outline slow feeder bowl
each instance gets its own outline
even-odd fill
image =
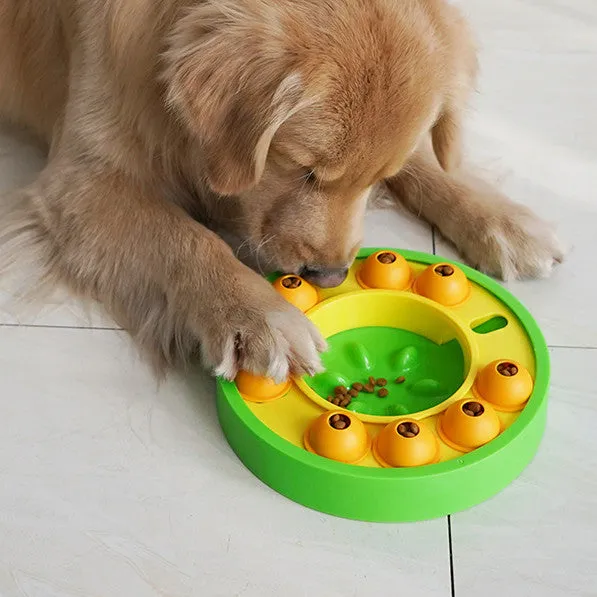
[[[516,361],[496,360],[484,367],[477,376],[473,389],[475,395],[489,402],[498,410],[508,412],[514,412],[522,409],[532,393],[533,389],[533,381],[528,370]]]
[[[324,413],[311,424],[304,434],[304,442],[306,449],[311,452],[330,459],[346,463],[353,464],[360,462],[369,452],[371,442],[364,425],[353,413],[338,410]],[[335,426],[343,423],[341,428]],[[333,421],[338,418],[338,422]]]
[[[494,409],[486,402],[474,399],[463,399],[450,406],[438,420],[438,432],[441,439],[451,447],[462,452],[468,452],[484,445],[497,437],[501,431],[500,421]]]
[[[401,419],[388,424],[378,435],[374,441],[373,452],[376,459],[383,467],[415,467],[430,464],[438,461],[439,453],[439,444],[436,437],[427,426],[412,419]]]
[[[412,271],[407,261],[402,256],[395,252],[391,251],[378,251],[367,258],[360,267],[355,275],[361,287],[368,289],[403,290],[411,286],[412,281]]]
[[[392,249],[362,250],[341,286],[334,288],[315,288],[320,301],[305,312],[327,340],[330,349],[322,355],[326,373],[293,380],[282,398],[260,403],[248,400],[246,395],[277,396],[288,386],[274,390],[270,381],[265,392],[247,387],[240,375],[237,384],[218,379],[218,415],[227,440],[244,464],[263,482],[286,497],[318,511],[364,521],[404,522],[440,517],[469,508],[497,494],[522,472],[537,450],[546,423],[549,374],[549,354],[540,330],[524,307],[498,283],[466,266],[459,266],[470,282],[468,299],[451,307],[414,292],[412,285],[401,290],[371,288],[358,281],[367,258],[380,253],[401,254],[416,277],[438,262],[435,256]],[[533,384],[532,395],[519,411],[497,413],[490,401],[472,395],[476,375],[478,390],[483,391],[483,368],[501,356],[529,371]],[[376,393],[359,393],[344,410],[326,400],[338,385],[364,384],[370,377],[387,379],[388,396],[381,397]],[[399,451],[395,424],[404,421],[417,424],[420,433],[405,437],[405,445],[413,448],[428,430],[440,445],[435,463],[429,443],[412,452]],[[373,438],[373,449],[350,445],[339,450],[335,438],[362,436],[363,425],[368,438]],[[342,414],[350,418],[350,425],[328,430],[330,417]],[[469,402],[479,403],[484,408],[482,415],[467,407],[468,415],[461,408]],[[301,286],[291,285],[289,297]],[[275,276],[268,279],[273,283],[281,278]],[[472,424],[463,417],[477,419]]]
[[[453,264],[445,263],[438,263],[430,266],[423,271],[416,279],[413,286],[413,290],[420,295],[435,301],[445,306],[454,306],[463,302],[469,297],[471,290],[470,283],[462,270]]]
[[[295,275],[285,275],[277,279],[273,284],[274,289],[278,291],[286,300],[302,311],[306,312],[319,302],[319,298],[317,290],[309,283],[300,277]]]
[[[242,397],[247,401],[259,403],[269,402],[277,399],[287,393],[292,383],[290,380],[279,384],[269,377],[258,376],[245,371],[240,371],[237,375],[235,382]]]

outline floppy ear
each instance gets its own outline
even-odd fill
[[[189,13],[177,23],[166,56],[167,68],[165,73],[169,104],[175,109],[198,140],[202,149],[207,182],[214,191],[224,195],[236,194],[255,185],[261,178],[271,141],[278,127],[297,110],[302,94],[300,77],[293,73],[292,59],[284,53],[282,44],[272,38],[272,29],[265,18],[248,13],[249,9],[244,3],[220,1],[216,3],[207,2]]]
[[[459,167],[462,157],[462,124],[459,109],[454,106],[446,106],[433,127],[431,133],[433,149],[440,165],[446,171],[450,171]]]

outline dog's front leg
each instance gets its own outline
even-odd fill
[[[107,170],[105,165],[89,163],[71,163],[55,159],[34,184],[20,192],[22,219],[16,224],[22,235],[34,234],[33,242],[41,244],[48,275],[58,276],[78,292],[98,299],[131,334],[158,366],[173,365],[186,360],[200,347],[206,365],[219,374],[231,379],[240,368],[282,379],[291,374],[313,373],[320,368],[319,352],[325,345],[318,332],[303,314],[280,297],[267,282],[237,260],[228,246],[215,234],[193,219],[183,210],[163,198],[154,186],[143,186],[123,173]]]
[[[555,263],[563,259],[563,250],[550,226],[527,208],[512,201],[482,181],[462,173],[448,173],[443,171],[432,154],[419,151],[413,155],[401,172],[395,177],[386,181],[390,194],[414,213],[430,222],[439,232],[455,246],[468,262],[482,271],[507,279],[511,278],[544,277],[550,274]]]

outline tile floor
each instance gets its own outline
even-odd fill
[[[538,319],[550,344],[553,368],[548,429],[537,458],[517,481],[490,502],[448,519],[409,525],[362,524],[328,517],[293,504],[264,487],[234,457],[221,434],[215,417],[213,381],[203,374],[173,376],[158,388],[144,365],[138,362],[127,338],[93,307],[86,312],[75,301],[59,298],[38,312],[17,315],[8,301],[15,287],[4,280],[0,295],[0,437],[0,596],[5,597],[73,597],[92,596],[176,597],[388,595],[555,597],[597,596],[597,408],[595,384],[597,365],[597,287],[593,255],[597,247],[597,115],[597,6],[594,0],[461,0],[483,42],[481,91],[471,116],[469,146],[477,164],[495,174],[514,197],[540,209],[560,225],[561,235],[573,246],[568,260],[550,280],[510,285]],[[398,213],[371,213],[368,244],[406,247],[451,255],[451,251],[428,227]],[[0,186],[4,190],[30,179],[43,163],[41,154],[10,130],[0,135]]]

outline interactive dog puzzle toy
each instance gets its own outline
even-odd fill
[[[338,289],[318,289],[295,275],[277,277],[273,286],[316,324],[330,345],[323,357],[325,373],[280,383],[241,372],[234,383],[218,380],[218,409],[221,425],[233,450],[253,473],[276,491],[306,506],[338,516],[369,521],[412,521],[438,517],[471,507],[497,493],[517,477],[534,456],[545,426],[550,359],[542,334],[527,310],[499,284],[474,270],[422,253],[386,249],[361,251],[346,280]]]

